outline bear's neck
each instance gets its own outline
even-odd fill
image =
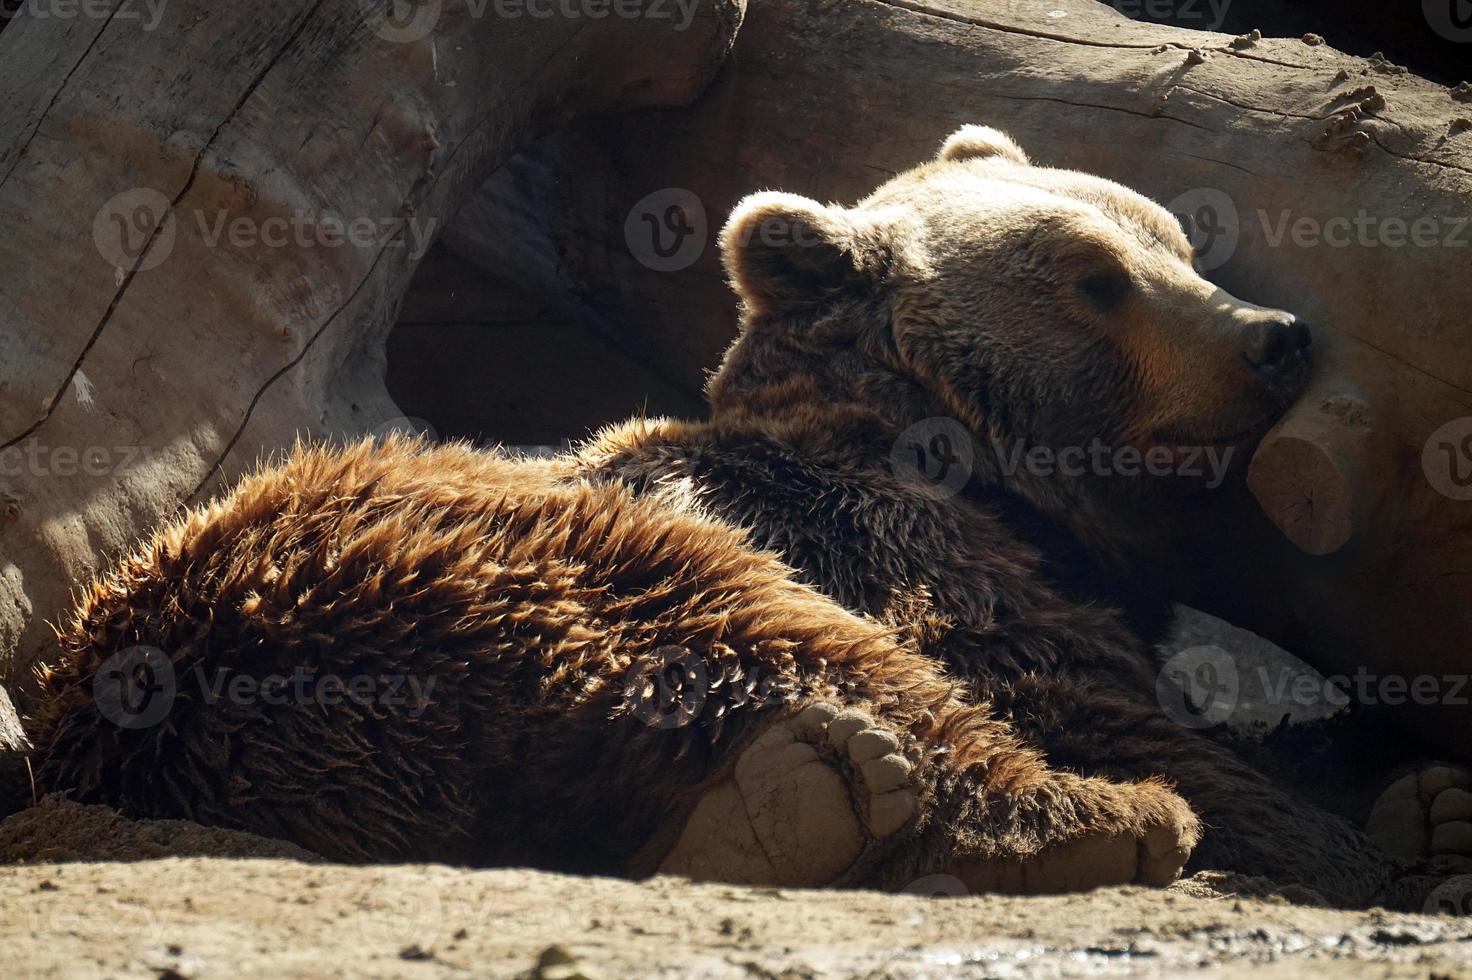
[[[895,446],[917,420],[952,419],[956,414],[895,368],[886,330],[849,321],[844,343],[773,324],[750,325],[727,353],[709,388],[712,429],[726,445],[745,439],[800,450],[818,465],[838,465],[846,472],[871,468],[875,487],[892,480]],[[1138,631],[1148,634],[1163,628],[1168,615],[1162,583],[1174,579],[1163,558],[1172,553],[1171,536],[1156,509],[1125,497],[1105,497],[1117,488],[1037,479],[1009,467],[990,439],[973,439],[973,470],[959,492],[981,515],[1002,511],[1007,525],[1019,538],[1044,555],[1048,575],[1081,599],[1106,601],[1121,608]],[[875,507],[907,505],[897,499],[875,501]],[[833,325],[820,323],[817,329],[837,330]]]

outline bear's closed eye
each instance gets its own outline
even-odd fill
[[[1106,310],[1114,308],[1127,296],[1133,285],[1127,275],[1121,272],[1110,272],[1090,276],[1082,280],[1079,285],[1081,292],[1092,302],[1101,308]]]

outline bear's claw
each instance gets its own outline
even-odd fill
[[[849,871],[875,842],[893,835],[912,821],[919,810],[913,763],[901,753],[901,739],[862,710],[818,702],[768,727],[738,757],[731,778],[715,786],[700,799],[658,872],[735,883],[809,887],[831,884]]]

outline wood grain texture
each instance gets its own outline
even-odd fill
[[[383,343],[417,261],[465,197],[515,151],[584,112],[689,102],[706,84],[727,52],[742,15],[742,0],[700,0],[681,16],[505,18],[485,4],[430,2],[431,25],[385,21],[380,3],[354,0],[269,0],[245,5],[176,0],[152,30],[125,13],[142,5],[113,2],[108,18],[19,16],[0,36],[0,478],[0,677],[17,678],[50,637],[43,621],[63,614],[70,587],[142,530],[300,435],[328,436],[366,431],[399,413],[383,387]]]

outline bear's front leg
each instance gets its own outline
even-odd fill
[[[997,708],[1017,721],[1026,737],[1045,751],[1050,762],[1088,774],[1117,779],[1167,778],[1176,787],[1209,828],[1194,856],[1191,867],[1226,870],[1310,888],[1331,902],[1355,906],[1388,899],[1392,883],[1401,872],[1399,864],[1345,820],[1295,797],[1227,747],[1172,719],[1151,693],[1137,691],[1102,673],[1078,672],[1070,675],[1026,674],[1003,685],[980,683],[997,695]]]

